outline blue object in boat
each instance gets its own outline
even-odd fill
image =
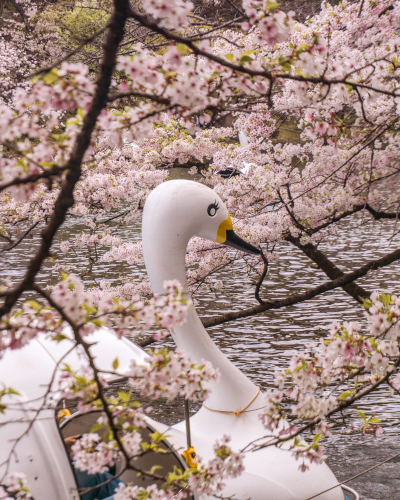
[[[93,474],[88,474],[87,472],[76,469],[74,471],[80,489],[91,488],[101,484],[114,477],[109,472]],[[82,500],[95,500],[93,499],[102,500],[113,500],[114,490],[123,482],[115,477],[112,481],[80,496]]]

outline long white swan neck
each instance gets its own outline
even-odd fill
[[[187,321],[184,325],[176,327],[171,332],[178,348],[183,349],[199,364],[204,360],[210,361],[214,367],[219,369],[221,375],[218,382],[210,384],[211,394],[205,404],[210,408],[222,411],[236,411],[244,408],[255,395],[257,391],[256,387],[218,348],[211,339],[202,324],[193,305],[188,310]],[[185,256],[187,244],[192,234],[193,228],[181,226],[176,230],[178,224],[174,224],[173,215],[160,211],[159,202],[154,204],[154,199],[146,203],[144,212],[142,233],[143,239],[143,251],[146,267],[154,293],[158,294],[165,293],[163,286],[165,280],[178,279],[184,287],[186,294],[188,289],[186,279]]]

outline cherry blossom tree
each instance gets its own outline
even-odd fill
[[[122,239],[114,233],[115,220],[121,228],[139,219],[148,193],[168,178],[168,167],[183,166],[224,199],[239,234],[263,250],[262,258],[248,257],[199,238],[190,241],[187,255],[189,287],[194,296],[202,287],[215,287],[217,273],[237,260],[256,281],[255,305],[203,320],[208,327],[300,303],[340,287],[365,310],[366,324],[336,322],[329,333],[311,352],[298,352],[287,368],[276,373],[276,389],[267,392],[261,417],[267,435],[240,453],[266,446],[279,446],[287,440],[305,470],[308,462],[324,460],[320,438],[327,436],[334,416],[383,385],[399,393],[399,298],[392,293],[364,289],[355,281],[400,259],[400,248],[345,272],[318,247],[322,241],[334,245],[340,223],[352,217],[361,226],[367,218],[375,221],[392,220],[395,237],[400,201],[397,185],[399,169],[399,2],[392,0],[345,1],[336,6],[324,1],[320,10],[307,20],[269,0],[247,0],[214,6],[208,2],[144,0],[139,7],[123,0],[95,4],[107,18],[69,51],[65,43],[46,55],[32,45],[32,55],[22,53],[27,33],[46,31],[35,17],[39,4],[14,0],[15,13],[1,33],[2,100],[0,106],[0,194],[2,255],[10,255],[26,237],[39,231],[37,246],[20,282],[5,281],[1,290],[1,350],[21,348],[42,331],[56,341],[63,341],[63,330],[68,324],[77,345],[83,346],[90,365],[83,373],[63,372],[63,396],[76,398],[83,410],[96,403],[114,438],[105,443],[93,432],[73,448],[76,466],[88,471],[105,470],[121,452],[128,460],[140,451],[140,438],[132,428],[119,438],[114,413],[129,426],[140,427],[141,412],[126,402],[105,396],[103,376],[91,357],[86,336],[104,324],[119,336],[145,333],[152,325],[161,328],[152,336],[159,341],[174,324],[184,321],[185,304],[178,283],[168,284],[167,296],[152,298],[149,283],[129,280],[112,285],[101,275],[101,262],[118,261],[134,267],[142,262],[141,242]],[[203,382],[218,375],[209,365],[197,366],[182,353],[160,350],[149,353],[149,368],[132,365],[131,384],[148,396],[206,398]],[[326,282],[279,299],[267,296],[263,284],[272,261],[278,261],[283,241],[299,249],[328,277]],[[216,445],[216,459],[209,464],[169,479],[165,497],[188,491],[210,493],[220,491],[224,475],[236,476],[242,469],[241,454],[230,449],[227,438]],[[38,285],[38,273],[55,252],[54,271],[60,274],[59,284],[50,279],[47,288]],[[79,277],[68,270],[70,252],[86,252],[88,264]],[[28,489],[23,478],[11,476],[3,482],[3,496]],[[360,413],[361,433],[382,433],[378,418]],[[70,239],[56,240],[65,221],[79,221],[82,229]],[[282,142],[279,138],[285,123],[297,131],[298,141]],[[116,499],[138,498],[138,488],[127,486],[117,492]],[[165,377],[160,388],[159,362],[175,375],[173,383]],[[164,499],[154,485],[147,495]],[[20,33],[11,43],[7,36],[11,31]],[[303,436],[311,430],[313,438],[307,442]]]

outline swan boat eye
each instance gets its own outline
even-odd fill
[[[219,208],[219,205],[217,201],[214,202],[214,203],[208,206],[207,211],[207,212],[210,217],[214,217],[216,214]]]

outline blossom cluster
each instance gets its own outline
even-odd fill
[[[291,11],[287,14],[282,11],[276,9],[278,3],[268,0],[244,0],[243,7],[250,21],[242,24],[243,29],[248,29],[253,25],[255,26],[257,35],[255,39],[260,44],[266,43],[271,46],[286,41],[293,28],[293,18],[295,12]]]
[[[62,397],[65,399],[78,399],[78,407],[80,411],[90,411],[100,404],[98,392],[98,384],[94,374],[93,369],[88,366],[84,366],[77,370],[72,370],[70,366],[66,364],[60,368],[60,372],[58,380],[58,388]],[[103,387],[107,389],[108,385],[104,377],[99,375],[99,379]]]
[[[199,365],[194,363],[189,356],[180,351],[170,352],[165,348],[160,348],[150,352],[146,360],[147,365],[140,365],[134,360],[131,361],[130,369],[127,374],[130,383],[135,389],[140,390],[141,395],[154,399],[162,397],[172,401],[176,396],[181,395],[188,399],[204,401],[210,393],[206,382],[218,380],[219,374],[218,370],[213,368],[209,362],[204,361]]]
[[[12,500],[16,499],[21,500],[28,500],[32,498],[32,494],[28,486],[25,475],[21,473],[9,473],[2,481],[2,485],[0,485],[0,500]]]
[[[275,382],[279,389],[267,391],[264,395],[264,408],[260,418],[265,428],[284,439],[289,438],[299,429],[296,425],[287,423],[287,410],[284,402],[293,401],[289,411],[296,419],[298,423],[309,421],[319,422],[317,437],[311,444],[294,440],[293,448],[296,457],[303,456],[312,461],[323,460],[323,451],[318,442],[321,436],[327,436],[329,429],[326,419],[334,409],[339,409],[364,389],[387,378],[391,391],[398,391],[400,377],[398,370],[400,355],[400,331],[399,327],[400,313],[400,297],[375,291],[364,303],[368,325],[368,332],[363,332],[362,324],[354,322],[334,322],[331,326],[329,336],[321,339],[318,348],[313,353],[293,356],[288,369],[276,371]],[[364,434],[372,433],[378,436],[383,432],[378,418],[374,416],[368,417],[362,412],[358,412],[362,426],[357,428]],[[356,428],[352,424],[350,431]]]
[[[190,1],[176,0],[145,0],[143,3],[143,8],[150,14],[156,18],[161,19],[160,26],[167,28],[177,28],[185,26],[187,23],[187,17],[189,13],[193,8],[194,4]]]
[[[189,480],[189,486],[194,493],[199,495],[212,494],[218,494],[223,490],[225,478],[234,478],[239,476],[244,470],[243,460],[245,455],[240,452],[235,452],[229,447],[230,440],[230,436],[224,435],[221,439],[214,444],[214,452],[215,456],[209,460],[207,464],[201,464],[193,474]]]
[[[74,467],[82,471],[86,471],[90,474],[102,473],[107,471],[114,463],[114,461],[120,454],[119,448],[114,440],[107,443],[103,442],[97,433],[91,433],[89,434],[83,434],[81,438],[75,442],[75,443],[71,448],[73,459]]]
[[[40,333],[44,333],[57,342],[70,337],[67,326],[74,326],[79,330],[79,334],[83,337],[92,333],[99,328],[105,326],[111,328],[120,339],[125,334],[136,336],[144,333],[156,324],[160,328],[153,333],[153,338],[160,339],[166,334],[164,329],[169,329],[173,326],[183,324],[186,320],[186,312],[191,302],[183,298],[181,286],[176,280],[165,282],[166,295],[155,296],[145,301],[138,296],[133,296],[133,301],[121,300],[109,294],[104,294],[97,298],[84,288],[82,280],[76,275],[62,273],[62,280],[52,289],[51,296],[53,304],[57,304],[57,309],[52,308],[49,304],[42,304],[34,300],[26,301],[23,305],[2,318],[1,323],[2,327],[0,337],[0,355],[7,349],[14,349],[21,348]]]

